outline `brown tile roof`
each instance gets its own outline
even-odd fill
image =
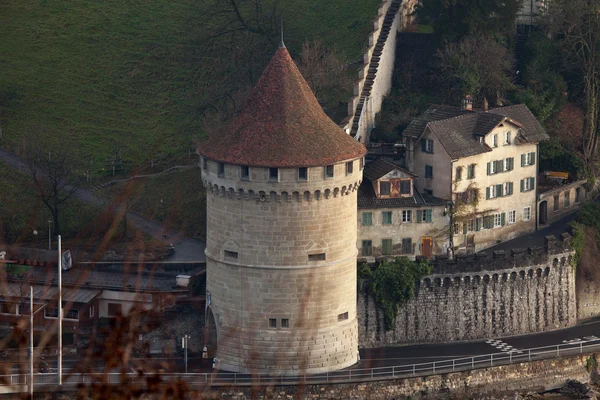
[[[423,116],[411,123],[403,135],[417,139],[427,127],[431,129],[452,159],[457,159],[483,153],[492,149],[484,143],[480,143],[479,138],[487,134],[504,120],[508,120],[521,128],[521,137],[517,138],[519,143],[524,142],[536,143],[540,141],[548,139],[548,136],[537,120],[525,105],[523,104],[492,109],[487,112],[479,111],[464,111],[459,108],[453,108],[456,115],[452,116],[451,107],[443,106],[433,106],[425,112]],[[439,116],[445,115],[450,117],[433,119],[433,115]],[[445,107],[442,113],[434,110],[440,107]],[[417,134],[418,129],[422,130]]]
[[[446,205],[448,201],[436,197],[419,193],[415,185],[413,188],[415,195],[410,197],[388,198],[377,198],[371,181],[365,179],[361,184],[358,192],[357,203],[358,209],[401,208],[414,207],[441,206]]]
[[[416,175],[409,171],[402,168],[396,164],[386,159],[382,158],[378,158],[377,160],[368,163],[364,166],[363,176],[371,181],[375,181],[382,177],[393,170],[397,169],[410,176],[415,177]]]
[[[322,166],[358,158],[366,153],[365,147],[347,134],[326,115],[293,61],[285,47],[280,46],[263,73],[242,111],[226,129],[211,136],[199,146],[198,150],[200,154],[214,160],[232,164],[265,167],[301,167]]]

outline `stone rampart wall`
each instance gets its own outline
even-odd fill
[[[476,257],[466,257],[456,260],[438,260],[434,265],[433,274],[424,278],[417,286],[415,297],[400,309],[394,328],[391,332],[384,329],[383,313],[376,307],[364,281],[359,285],[357,310],[359,322],[359,344],[365,348],[395,344],[433,343],[501,337],[553,330],[570,326],[576,323],[577,317],[575,286],[575,271],[571,262],[573,254],[565,236],[563,241],[550,240],[545,248],[507,254],[496,252],[493,257],[481,253]]]

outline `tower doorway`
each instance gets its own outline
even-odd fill
[[[545,200],[539,204],[539,224],[541,225],[545,225],[547,222],[547,201]]]

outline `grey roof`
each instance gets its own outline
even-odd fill
[[[407,137],[418,138],[427,127],[434,133],[446,151],[452,159],[457,159],[483,153],[492,150],[485,143],[481,143],[479,138],[487,134],[504,120],[508,120],[521,128],[521,137],[517,141],[535,143],[548,139],[548,135],[527,107],[522,104],[496,108],[486,111],[464,111],[459,108],[443,106],[432,106],[425,112],[423,116],[412,122],[402,134]],[[454,108],[454,116],[450,110]]]
[[[69,288],[63,287],[62,295],[64,301],[68,302],[83,303],[88,303],[101,293],[101,290],[96,289],[78,288]],[[7,282],[0,284],[0,292],[4,298],[29,298],[30,292],[30,283],[11,282]],[[47,285],[33,285],[34,291],[34,301],[57,300],[59,293],[58,287]]]
[[[413,187],[414,196],[409,197],[387,198],[377,198],[371,181],[364,179],[360,186],[358,193],[358,209],[396,208],[418,207],[433,206],[439,206],[447,204],[445,200],[429,195],[423,195],[419,193],[416,187]]]
[[[406,137],[416,138],[420,136],[429,122],[441,120],[456,117],[461,115],[473,113],[472,111],[463,110],[460,108],[441,105],[432,105],[419,117],[413,120],[403,132],[402,135]]]
[[[396,164],[390,161],[383,158],[378,158],[377,160],[367,163],[364,168],[363,176],[373,182],[379,179],[395,169],[399,170],[408,175],[412,177],[416,176],[411,172],[402,168]]]
[[[489,113],[501,115],[506,117],[522,125],[522,133],[528,142],[534,143],[549,139],[549,137],[544,129],[526,105],[522,104],[491,109]]]

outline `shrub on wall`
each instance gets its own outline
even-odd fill
[[[384,313],[385,330],[389,330],[393,329],[395,319],[398,313],[398,309],[414,296],[415,287],[415,283],[420,280],[423,276],[428,275],[431,271],[432,266],[426,261],[412,261],[405,257],[398,257],[393,261],[382,261],[376,269],[372,272],[367,286],[374,299],[376,304]],[[365,275],[363,270],[360,275]]]

